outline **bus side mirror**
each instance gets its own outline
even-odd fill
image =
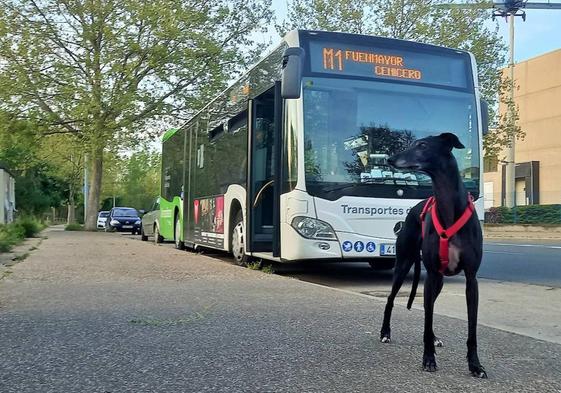
[[[489,131],[489,112],[488,103],[486,100],[482,99],[480,101],[481,118],[482,124],[482,132],[483,136],[487,135]]]
[[[301,89],[302,70],[303,66],[304,50],[298,47],[292,47],[285,50],[283,55],[282,66],[281,89],[281,97],[287,99],[294,99],[300,97]]]

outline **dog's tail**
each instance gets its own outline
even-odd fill
[[[421,262],[419,258],[417,258],[414,265],[414,277],[413,279],[411,291],[407,305],[407,309],[411,309],[414,299],[416,295],[418,285],[420,278]]]

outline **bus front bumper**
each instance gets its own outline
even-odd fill
[[[283,223],[282,240],[282,260],[291,261],[311,259],[355,260],[363,260],[395,257],[395,239],[389,239],[366,236],[345,232],[336,232],[337,240],[327,240],[311,239],[305,238],[298,234],[290,225]]]

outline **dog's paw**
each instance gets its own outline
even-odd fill
[[[434,346],[437,347],[443,347],[443,343],[442,340],[437,337],[435,337],[434,340]]]
[[[423,370],[429,372],[434,372],[438,370],[438,369],[434,355],[424,355],[423,358]]]
[[[389,334],[383,334],[380,339],[380,342],[383,343],[389,343],[391,342],[391,338]]]
[[[488,378],[487,374],[482,365],[470,365],[470,371],[472,376],[477,378],[486,379]]]

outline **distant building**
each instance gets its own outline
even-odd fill
[[[0,164],[0,224],[6,224],[12,222],[14,218],[15,206],[15,181],[13,175],[9,171],[9,170]]]
[[[519,124],[526,135],[524,141],[515,141],[515,175],[516,205],[543,204],[561,204],[561,49],[515,64],[514,72],[516,85],[515,100],[519,110]],[[505,205],[505,164],[496,160],[484,159],[484,185],[485,207]]]

